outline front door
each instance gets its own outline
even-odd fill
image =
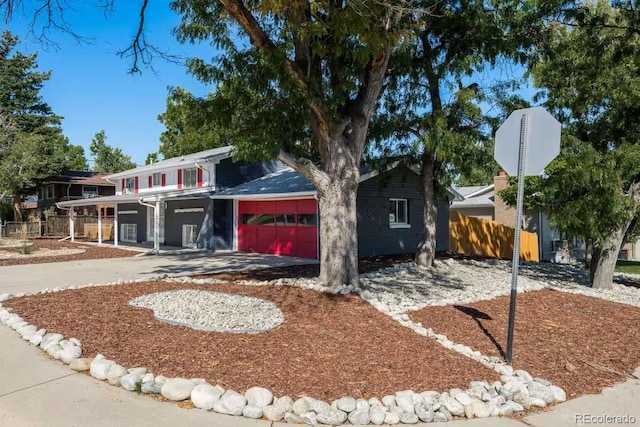
[[[154,242],[154,209],[150,207],[147,207],[147,241]],[[160,203],[160,218],[159,237],[159,241],[162,245],[164,242],[165,215],[164,203]]]

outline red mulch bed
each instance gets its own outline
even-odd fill
[[[126,285],[88,288],[14,299],[5,303],[31,323],[82,340],[84,356],[93,356],[100,353],[128,367],[144,366],[156,374],[204,378],[211,383],[241,391],[256,385],[266,387],[278,395],[302,396],[307,395],[328,400],[347,395],[362,397],[381,396],[403,389],[444,391],[452,387],[467,387],[470,380],[496,381],[498,375],[485,367],[403,327],[356,296],[332,296],[298,288],[279,286],[199,285],[159,282],[148,282]],[[155,320],[151,310],[130,307],[127,302],[137,296],[171,289],[201,289],[235,293],[268,299],[277,303],[285,315],[285,323],[274,330],[254,335],[206,332],[167,324]]]
[[[640,364],[640,308],[580,295],[546,289],[518,295],[515,326],[513,366],[548,380],[564,389],[570,399],[585,394],[599,393],[603,388],[625,380]],[[495,299],[460,306],[429,307],[410,314],[413,320],[433,328],[436,333],[444,334],[453,341],[467,345],[487,355],[502,356],[506,348],[509,302],[509,297],[500,297]]]
[[[31,240],[35,250],[44,248],[53,250],[66,249],[83,249],[84,253],[54,256],[30,257],[0,260],[0,266],[48,263],[95,259],[115,258],[130,257],[139,254],[139,252],[115,248],[110,245],[100,246],[96,246],[92,244],[84,244],[80,242],[73,243],[69,241],[60,242],[55,239],[37,239]],[[10,251],[15,249],[6,249]]]

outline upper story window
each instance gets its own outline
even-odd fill
[[[389,199],[389,224],[391,228],[398,228],[409,227],[408,216],[408,203],[407,199]]]
[[[83,198],[87,198],[98,197],[99,193],[98,188],[98,186],[86,186],[86,185],[82,187],[82,196]]]
[[[133,178],[127,178],[123,181],[125,181],[125,185],[123,189],[123,194],[134,194],[135,190],[135,179]]]
[[[55,198],[55,186],[53,185],[48,185],[45,190],[45,198],[47,199],[51,199]]]
[[[197,169],[195,168],[192,168],[188,169],[183,169],[182,173],[183,175],[182,184],[184,188],[196,187],[197,185]]]
[[[153,187],[158,187],[162,186],[162,174],[160,173],[154,173],[152,177],[152,183]]]

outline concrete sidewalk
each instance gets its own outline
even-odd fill
[[[222,415],[205,411],[180,409],[176,404],[157,401],[147,396],[141,396],[73,371],[59,362],[51,359],[34,346],[24,341],[10,328],[0,324],[0,427],[55,427],[84,426],[101,427],[124,426],[157,427],[192,426],[241,427],[283,427],[292,425]],[[230,269],[238,270],[251,267],[255,268],[309,262],[305,260],[248,254],[227,253],[223,256],[192,256],[190,260],[177,257],[145,257],[6,267],[0,267],[0,293],[32,291],[45,288],[92,282],[97,283],[167,274],[177,275],[202,273]],[[626,425],[640,425],[640,380],[633,379],[606,390],[600,395],[583,397],[555,406],[551,410],[525,417],[522,421],[508,418],[492,418],[428,424],[432,426],[475,427],[521,427],[528,426],[541,427],[587,425],[591,426],[610,425],[606,423],[578,423],[576,416],[586,414],[593,416],[630,416],[635,418],[635,423]],[[635,375],[640,376],[640,368]]]

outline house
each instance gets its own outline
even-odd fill
[[[66,171],[61,174],[53,177],[41,184],[37,192],[36,200],[26,201],[23,206],[28,212],[30,216],[38,216],[45,210],[51,208],[56,209],[56,213],[63,214],[67,212],[57,208],[56,204],[60,202],[67,201],[110,196],[115,195],[115,184],[104,179],[109,174],[86,171]],[[85,214],[97,214],[95,203],[84,207]]]
[[[498,193],[509,185],[506,173],[502,172],[494,178],[494,184],[483,186],[459,187],[455,190],[463,196],[463,200],[454,200],[450,207],[451,212],[457,212],[464,215],[495,221],[510,227],[515,227],[515,208],[506,204]],[[523,218],[524,230],[537,233],[540,260],[551,261],[555,253],[562,241],[562,237],[559,231],[551,226],[546,215],[536,210],[529,210],[525,209]],[[626,245],[621,249],[620,258],[625,259],[640,259],[640,240]],[[581,247],[582,242],[575,242]]]
[[[232,158],[233,147],[229,146],[165,160],[105,177],[116,184],[116,195],[90,200],[74,200],[58,203],[59,207],[74,210],[90,204],[108,204],[114,207],[114,244],[125,242],[141,243],[152,242],[157,252],[162,245],[178,247],[192,247],[212,250],[226,249],[319,259],[319,210],[315,188],[300,174],[277,161],[257,163],[235,162]],[[358,195],[359,256],[383,255],[414,252],[422,234],[422,204],[418,175],[410,168],[398,164],[384,172],[363,169]],[[437,250],[448,250],[448,218],[449,198],[443,198],[439,205]]]

